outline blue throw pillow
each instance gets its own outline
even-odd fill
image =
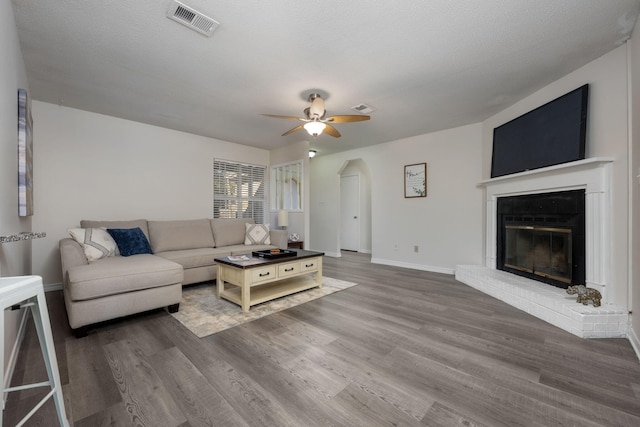
[[[130,229],[107,229],[107,231],[115,241],[122,256],[128,256],[138,254],[153,254],[148,240],[142,230],[138,227]]]

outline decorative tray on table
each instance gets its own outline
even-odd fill
[[[280,249],[281,250],[270,250],[252,251],[252,256],[267,259],[273,259],[283,257],[298,256],[296,251]]]

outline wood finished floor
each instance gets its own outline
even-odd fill
[[[423,426],[640,426],[640,365],[627,339],[583,340],[455,281],[452,276],[371,264],[368,255],[344,253],[342,258],[324,257],[325,276],[357,282],[358,286],[199,340],[164,311],[155,311],[102,325],[92,330],[87,338],[77,339],[71,336],[60,291],[47,294],[67,411],[72,426]],[[28,329],[13,380],[14,385],[47,379],[34,330]],[[5,426],[14,425],[45,393],[41,389],[10,393],[4,415]],[[48,402],[27,425],[57,426],[54,405]]]

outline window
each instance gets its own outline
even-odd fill
[[[214,159],[214,168],[213,185],[214,189],[213,208],[213,218],[253,218],[255,222],[259,224],[265,222],[265,184],[264,180],[266,167],[262,166],[245,164],[222,160]]]
[[[273,167],[271,171],[272,205],[273,209],[302,210],[302,162],[295,163],[287,164]]]

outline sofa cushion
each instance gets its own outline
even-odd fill
[[[154,253],[187,249],[209,248],[213,248],[215,244],[209,219],[198,219],[195,220],[155,221],[148,221],[148,226],[151,246]]]
[[[106,230],[99,228],[71,228],[68,231],[72,238],[80,244],[88,261],[95,261],[104,257],[115,255],[117,250],[117,244],[111,236]]]
[[[146,236],[140,228],[136,227],[131,229],[107,229],[107,231],[113,238],[115,240],[121,255],[125,257],[140,254],[153,254],[151,248]]]
[[[116,221],[88,220],[81,220],[80,225],[83,228],[103,228],[107,229],[110,228],[114,229],[118,228],[127,229],[139,227],[143,232],[148,240],[149,236],[149,233],[146,219],[136,219],[138,220]]]
[[[200,248],[196,249],[188,249],[176,251],[168,251],[154,254],[182,265],[185,269],[213,265],[215,264],[214,259],[220,257],[226,256],[231,253],[224,248],[219,249],[215,248]]]
[[[244,245],[258,245],[271,244],[270,237],[270,228],[269,224],[245,224],[246,230]]]
[[[217,247],[221,247],[225,246],[243,244],[244,242],[246,231],[245,223],[253,224],[256,222],[251,218],[229,219],[220,219],[216,218],[210,220],[215,242]]]
[[[104,258],[90,264],[72,267],[68,271],[68,280],[67,284],[69,295],[73,301],[85,300],[140,290],[181,283],[183,278],[183,266],[163,258],[148,254],[142,254],[128,257],[117,256]]]

